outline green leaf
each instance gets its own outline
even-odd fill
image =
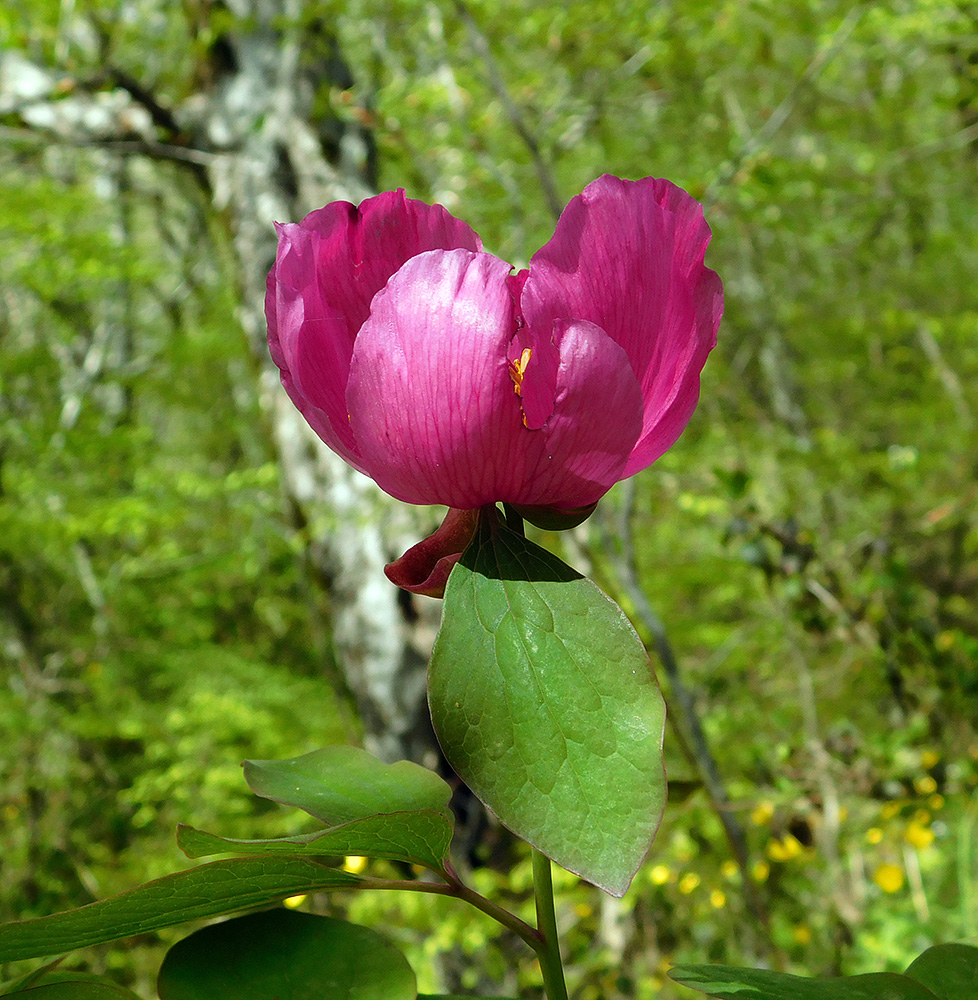
[[[949,943],[933,946],[920,955],[906,970],[906,976],[926,986],[941,1000],[974,1000],[978,992],[978,948],[964,944]]]
[[[211,917],[277,901],[293,895],[355,885],[362,881],[352,874],[332,869],[307,859],[262,857],[234,859],[212,862],[153,881],[116,896],[63,913],[0,925],[0,962],[53,955],[178,924],[188,920]]]
[[[2,995],[11,998],[22,998],[22,1000],[139,1000],[138,996],[122,986],[106,983],[100,983],[84,980],[76,980],[42,985]]]
[[[764,970],[735,968],[726,966],[687,965],[674,967],[669,974],[676,982],[722,1000],[944,1000],[904,974],[878,973],[839,978],[813,979]]]
[[[448,814],[449,786],[432,771],[408,761],[387,765],[360,748],[335,745],[293,759],[278,761],[245,761],[245,777],[250,787],[259,796],[302,809],[332,827],[371,816],[410,811],[433,811]]]
[[[345,1000],[416,1000],[416,977],[402,954],[377,932],[337,919],[274,908],[207,927],[176,944],[168,953],[159,972],[158,990],[161,1000],[318,1000],[341,997]]]
[[[263,840],[240,840],[222,837],[182,825],[178,827],[177,838],[179,846],[191,858],[230,853],[241,855],[280,854],[295,856],[352,855],[405,861],[442,872],[452,837],[452,823],[444,813],[426,810],[376,816],[372,816],[324,831],[292,837]]]
[[[665,784],[662,757],[664,706],[645,648],[620,608],[588,580],[493,518],[483,519],[475,538],[452,571],[446,590],[442,625],[429,668],[429,693],[433,723],[446,757],[461,777],[506,826],[556,862],[615,895],[623,895],[652,842],[665,805]]]
[[[60,959],[36,969],[11,982],[0,984],[0,997],[22,997],[34,1000],[102,1000],[141,1000],[136,994],[106,977],[82,971],[67,971],[56,968]]]

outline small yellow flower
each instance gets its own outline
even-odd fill
[[[906,842],[919,849],[924,849],[930,846],[936,837],[931,827],[914,822],[909,825],[904,835]]]
[[[753,824],[757,826],[763,826],[769,823],[773,817],[774,813],[774,808],[772,802],[765,801],[758,804],[752,811],[750,817]]]
[[[307,895],[303,894],[287,897],[284,901],[284,906],[291,908],[296,908],[302,905],[303,902],[307,899]]]
[[[782,862],[789,861],[799,856],[804,850],[800,842],[792,834],[786,834],[783,838],[770,840],[766,849],[767,856],[775,861]]]
[[[935,766],[940,759],[938,753],[931,749],[927,749],[922,752],[921,757],[921,764],[925,769],[929,769]]]
[[[942,808],[945,801],[942,795],[938,793],[936,793],[929,798],[928,802],[928,806],[931,810],[936,811]]]
[[[679,890],[684,894],[690,894],[699,886],[701,881],[700,876],[695,873],[688,873],[680,879],[678,884]]]
[[[900,867],[891,863],[884,863],[877,866],[873,873],[873,881],[883,891],[890,894],[898,892],[904,885],[904,874]]]
[[[883,839],[883,831],[877,827],[873,827],[866,831],[865,839],[868,843],[874,845],[879,844]]]
[[[585,919],[591,916],[593,912],[593,907],[586,903],[576,903],[573,908],[576,916],[582,919]]]
[[[732,878],[737,875],[739,869],[737,863],[731,859],[727,859],[722,864],[720,870],[722,875],[726,878]]]
[[[882,819],[887,820],[892,818],[898,814],[902,807],[902,803],[890,801],[886,803],[881,807],[880,814]]]
[[[941,652],[946,652],[954,646],[956,637],[954,631],[946,630],[937,634],[934,641],[936,649]]]
[[[935,792],[938,786],[936,780],[930,775],[927,775],[914,779],[913,784],[916,792],[921,795],[929,795]]]
[[[770,865],[765,861],[761,860],[756,862],[752,868],[752,876],[754,880],[759,883],[766,881],[770,873]]]
[[[711,906],[717,909],[722,909],[726,903],[726,896],[724,892],[718,889],[715,889],[711,891],[709,899]]]
[[[666,865],[658,864],[653,867],[649,873],[650,881],[655,885],[662,885],[668,882],[671,877],[671,871]]]
[[[812,933],[809,927],[802,925],[797,925],[793,930],[793,938],[795,942],[800,945],[806,945],[810,943],[812,939]]]
[[[349,873],[357,874],[363,871],[367,863],[368,858],[359,856],[346,856],[342,868]]]

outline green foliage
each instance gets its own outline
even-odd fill
[[[664,709],[647,654],[621,610],[584,577],[494,518],[483,518],[477,534],[448,579],[443,620],[429,667],[429,694],[433,724],[452,767],[509,829],[567,868],[618,896],[623,895],[650,845],[666,802],[661,752]]]

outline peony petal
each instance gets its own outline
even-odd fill
[[[560,218],[553,238],[533,257],[520,302],[528,325],[542,326],[560,319],[583,319],[598,325],[625,350],[642,387],[644,415],[642,432],[624,471],[626,477],[650,464],[674,443],[690,418],[698,398],[700,372],[714,344],[722,310],[722,290],[718,276],[702,264],[711,233],[698,203],[675,185],[663,180],[624,181],[607,175],[595,181],[569,203]]]
[[[326,443],[358,468],[362,469],[346,413],[345,394],[351,356],[357,333],[369,314],[371,299],[404,262],[419,253],[438,248],[482,249],[480,240],[471,228],[451,216],[445,209],[406,198],[401,190],[365,200],[358,208],[346,202],[334,202],[296,224],[278,226],[280,250],[269,277],[266,305],[271,355],[282,372],[283,384],[299,409]]]
[[[443,597],[448,577],[452,569],[475,534],[479,518],[479,510],[460,510],[452,508],[448,512],[441,526],[432,534],[410,548],[398,559],[385,567],[386,576],[397,586],[412,593],[438,598]]]
[[[520,506],[550,507],[568,511],[593,505],[620,478],[642,428],[642,392],[624,350],[599,327],[586,321],[555,321],[553,338],[559,355],[553,413],[540,430],[522,434],[513,462],[524,484],[517,498],[501,497]],[[532,382],[533,372],[528,367],[524,385]]]
[[[291,399],[315,431],[330,447],[358,469],[363,471],[347,421],[331,421],[329,411],[329,387],[336,379],[336,373],[348,367],[343,344],[331,335],[331,329],[326,319],[326,308],[315,275],[318,238],[315,234],[296,226],[277,226],[279,237],[277,260],[268,277],[265,306],[271,356],[280,370],[282,383]],[[311,347],[312,357],[306,357]]]
[[[515,328],[515,305],[507,284],[510,265],[488,254],[455,250],[429,252],[409,260],[378,294],[358,338],[352,360],[347,399],[353,433],[370,475],[391,495],[408,502],[471,509],[501,499],[496,489],[506,478],[506,455],[495,443],[521,428],[519,403],[509,373],[507,349]]]

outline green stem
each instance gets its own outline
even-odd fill
[[[461,882],[453,871],[441,870],[437,872],[448,884],[397,879],[363,878],[350,889],[367,888],[412,891],[450,896],[467,902],[521,937],[538,955],[547,1000],[568,1000],[559,948],[554,903],[551,864],[548,858],[532,848],[533,875],[538,928],[533,928],[514,914],[482,896]]]
[[[537,952],[543,977],[545,992],[548,1000],[567,1000],[567,994],[559,948],[554,903],[551,863],[549,859],[534,848],[532,852],[533,874],[538,928],[543,940],[537,948]]]
[[[448,879],[449,884],[399,879],[364,878],[355,885],[351,885],[350,889],[361,889],[365,888],[410,891],[448,896],[465,901],[512,931],[520,937],[533,949],[539,953],[543,945],[541,935],[538,931],[509,911],[476,892],[454,877],[444,872],[438,872],[442,877]]]

